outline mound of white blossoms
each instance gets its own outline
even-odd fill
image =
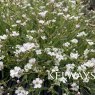
[[[4,0],[0,1],[0,12],[1,10],[0,17],[0,75],[1,73],[0,82],[0,95],[36,95],[43,94],[40,92],[44,91],[52,93],[53,95],[57,95],[58,92],[54,89],[57,84],[62,90],[62,94],[65,95],[79,95],[83,94],[83,89],[84,89],[89,93],[94,95],[95,93],[94,89],[95,69],[95,27],[93,27],[95,16],[94,17],[95,12],[93,11],[88,12],[79,0],[76,1],[74,0],[25,0],[28,2],[16,1],[8,1]],[[46,80],[48,81],[50,82],[46,82]]]

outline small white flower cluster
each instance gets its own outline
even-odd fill
[[[14,69],[10,70],[10,76],[13,78],[18,77],[16,78],[20,78],[23,74],[23,72],[24,70],[19,67],[15,66],[17,67],[14,67]]]
[[[77,44],[78,42],[78,40],[76,39],[72,39],[71,42]]]
[[[32,64],[28,63],[24,66],[25,73],[26,72],[27,72],[32,69]]]
[[[30,60],[29,58],[29,63],[32,64],[33,64],[37,61],[36,60],[35,58],[31,58]]]
[[[76,28],[80,28],[80,25],[78,24],[77,23]]]
[[[21,67],[15,66],[14,69],[10,70],[10,75],[12,78],[16,78],[15,77],[19,78],[24,74],[22,73],[27,72],[31,69],[32,69],[33,64],[37,61],[36,60],[35,58],[32,58],[28,60],[30,61],[24,66],[24,69],[19,68]]]
[[[63,47],[69,47],[73,44],[77,44],[79,41],[75,38],[73,39],[69,42],[67,42],[63,43]]]
[[[86,39],[86,40],[90,46],[94,45],[94,42],[92,40],[88,39]]]
[[[17,45],[16,48],[17,48],[15,52],[14,53],[16,54],[23,53],[27,51],[31,50],[31,49],[36,47],[34,43],[27,42],[29,43],[25,43],[21,46],[22,45]]]
[[[77,4],[76,5],[76,0],[46,0],[46,2],[43,1],[45,0],[32,0],[32,5],[30,2],[26,2],[29,0],[21,0],[24,2],[20,2],[20,0],[14,0],[10,3],[11,0],[1,0],[1,4],[0,9],[4,9],[5,7],[6,12],[2,10],[0,17],[2,21],[11,26],[10,28],[2,27],[0,31],[0,71],[2,72],[4,68],[4,66],[7,68],[13,66],[13,69],[10,70],[10,77],[15,79],[15,78],[21,78],[21,79],[25,78],[28,82],[34,86],[33,90],[37,91],[36,90],[35,88],[41,88],[43,84],[43,80],[45,77],[47,73],[45,72],[50,71],[55,74],[59,74],[58,72],[63,72],[60,75],[61,78],[57,79],[59,80],[54,79],[53,82],[55,84],[63,82],[64,84],[68,84],[68,78],[73,80],[73,84],[70,83],[71,85],[71,90],[72,90],[77,93],[79,89],[78,83],[80,78],[83,82],[89,82],[90,78],[89,73],[87,72],[94,73],[95,73],[95,48],[94,50],[95,41],[94,34],[95,36],[95,31],[89,24],[91,23],[91,19],[88,19],[81,10],[83,6],[79,3],[79,6],[78,3],[81,0],[77,0]],[[27,91],[22,87],[18,87],[15,92],[16,95],[27,95],[30,93]],[[11,13],[9,8],[7,11],[6,7],[10,6],[11,5],[12,6],[15,13]],[[18,79],[17,82],[18,83],[22,85],[23,83]],[[31,73],[35,74],[35,73],[39,76],[35,77]],[[34,80],[30,83],[29,79],[33,78]],[[2,95],[2,88],[0,88],[0,95]],[[17,63],[17,66],[16,66],[11,62]],[[11,48],[12,48],[11,54],[10,52],[9,52]],[[43,79],[37,77],[41,77],[42,75]],[[36,6],[32,6],[33,3]],[[5,31],[5,34],[3,34],[3,31]],[[66,94],[64,93],[63,95],[67,95],[67,92]],[[27,75],[27,80],[26,77],[26,73]],[[9,18],[10,15],[10,20]],[[9,63],[11,64],[6,64]]]
[[[77,37],[87,36],[87,35],[84,31],[79,33],[78,32]]]
[[[27,91],[23,89],[25,88],[21,87],[18,87],[18,88],[15,92],[16,95],[28,95],[30,93]]]
[[[6,40],[7,39],[7,35],[3,34],[5,35],[0,36],[0,40]]]
[[[78,70],[79,72],[84,71],[86,71],[87,68],[86,67],[83,63],[82,65],[78,66]]]
[[[80,90],[79,89],[79,87],[76,83],[72,83],[74,84],[71,84],[71,90],[76,91]]]
[[[42,86],[43,80],[39,79],[41,78],[37,78],[34,80],[33,81],[34,88],[41,88]]]
[[[54,3],[56,1],[54,0],[48,0],[51,2],[49,3]]]
[[[49,11],[46,11],[38,13],[40,16],[44,18],[46,15],[46,13]]]
[[[76,53],[71,52],[70,54],[70,58],[72,59],[76,59],[80,56],[79,55],[76,51]]]
[[[44,24],[46,22],[43,20],[39,20],[39,24]]]
[[[29,40],[30,41],[34,40],[32,39],[34,38],[30,35],[26,35],[26,36]]]
[[[37,49],[36,51],[35,49],[36,54],[38,55],[42,54],[42,53],[41,49]]]
[[[91,58],[93,59],[87,61],[87,62],[84,63],[84,66],[89,67],[87,68],[94,67],[95,67],[95,58]]]
[[[0,56],[0,60],[4,59],[4,57],[6,56],[2,55]]]
[[[27,72],[31,69],[32,69],[33,64],[37,61],[36,60],[35,58],[31,58],[29,61],[24,67],[25,72]]]
[[[69,19],[78,21],[79,17],[80,16],[71,16]]]
[[[13,32],[9,35],[14,37],[19,36],[19,33],[15,31],[11,31]]]
[[[45,40],[47,39],[46,36],[41,36],[42,39]]]
[[[85,49],[83,55],[84,53],[84,57],[87,58],[90,51],[89,49]]]
[[[71,45],[69,44],[71,43],[67,42],[63,44],[63,46],[68,47]]]
[[[51,56],[55,57],[55,59],[56,59],[60,62],[62,60],[66,59],[66,55],[64,53],[63,55],[63,50],[56,48],[50,49],[52,48],[45,48],[46,53]]]

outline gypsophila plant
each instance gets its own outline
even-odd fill
[[[85,9],[85,6],[81,0],[0,0],[0,95],[95,95],[95,11]],[[60,88],[62,92],[61,93],[56,90],[56,86]]]

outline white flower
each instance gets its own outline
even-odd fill
[[[21,23],[22,26],[25,26],[26,24],[26,22]]]
[[[15,69],[10,70],[10,75],[13,79],[15,77],[20,78],[23,74],[23,69],[21,69],[21,68],[16,66],[16,67],[13,68]]]
[[[77,23],[76,28],[80,28],[80,25],[78,24]]]
[[[76,0],[70,0],[70,1],[74,6],[76,4]]]
[[[10,30],[6,29],[6,33],[9,33],[9,31]]]
[[[29,63],[25,65],[24,68],[25,72],[27,72],[32,68],[32,64]]]
[[[75,64],[67,64],[66,67],[67,70],[71,70],[69,69],[73,70],[75,66]]]
[[[41,50],[37,50],[35,51],[37,55],[42,54]]]
[[[91,40],[87,39],[86,41],[87,41],[89,45],[94,45],[94,42]]]
[[[66,12],[68,11],[68,8],[64,8],[63,11]]]
[[[51,56],[55,56],[55,53],[53,52],[49,52],[46,54],[49,54]]]
[[[15,36],[13,37],[18,36],[19,36],[19,33],[15,31],[13,31],[11,35],[10,33],[10,36]]]
[[[26,35],[26,36],[30,41],[34,39],[33,38],[31,35]]]
[[[76,83],[75,83],[71,84],[72,89],[71,87],[71,89],[74,91],[78,91],[79,87]]]
[[[63,16],[65,17],[64,18],[67,20],[69,17],[70,19],[70,15],[68,14]]]
[[[35,33],[36,31],[35,30],[31,30],[30,33]]]
[[[71,43],[67,42],[63,44],[63,46],[68,47],[71,45],[69,44]]]
[[[3,62],[1,60],[0,63],[0,72],[4,67]]]
[[[84,63],[84,66],[88,67],[92,67],[95,66],[95,62],[94,59],[90,59],[92,60],[88,60],[88,61]]]
[[[2,46],[3,45],[0,45],[0,49]]]
[[[21,47],[21,45],[17,45],[16,47],[17,49],[14,53],[16,54],[23,53],[30,50],[35,47],[36,47],[34,43],[26,42],[28,43],[24,43]]]
[[[0,61],[2,58],[3,60],[5,56],[3,54],[1,57],[0,55]]]
[[[43,80],[39,79],[41,78],[35,78],[37,79],[33,80],[34,88],[41,88],[42,86]]]
[[[64,56],[57,54],[56,55],[56,59],[58,59],[60,61],[64,59]]]
[[[21,87],[18,87],[18,88],[15,92],[16,95],[28,95],[30,93],[27,91],[23,89],[25,88]]]
[[[78,17],[72,16],[68,19],[72,20],[73,19],[77,21],[78,21]]]
[[[55,0],[50,0],[50,3],[54,3]]]
[[[47,39],[46,36],[41,36],[41,37],[43,40]]]
[[[36,44],[32,43],[27,42],[29,43],[24,43],[23,46],[26,50],[29,50],[35,47],[35,45]]]
[[[3,34],[5,35],[0,36],[0,39],[3,40],[7,39],[7,35]]]
[[[91,58],[91,60],[94,64],[95,62],[95,58]]]
[[[30,60],[29,58],[29,63],[33,64],[37,61],[36,60],[35,58],[31,58]]]
[[[26,14],[23,14],[22,16],[23,18],[27,18]]]
[[[16,22],[17,24],[21,23],[21,20],[17,20]]]
[[[64,93],[61,95],[69,95],[65,93]]]
[[[14,24],[10,26],[15,27],[18,26],[16,25],[18,24]]]
[[[91,49],[91,52],[95,53],[95,49]]]
[[[42,24],[46,23],[42,20],[39,20],[40,25],[41,24]]]
[[[71,42],[77,44],[78,42],[78,40],[76,39],[72,39]]]
[[[81,93],[79,92],[75,95],[81,95]]]
[[[78,66],[78,71],[85,71],[86,70],[86,66],[82,65],[80,66]]]
[[[61,12],[56,15],[60,16],[64,14],[63,13]]]
[[[49,11],[43,11],[45,12],[41,12],[38,14],[42,17],[45,17],[47,12]]]
[[[74,17],[76,16],[72,17],[77,21],[78,21],[79,17]]]
[[[87,35],[84,31],[79,33],[78,33],[77,37],[87,36]]]
[[[71,53],[70,56],[71,59],[77,59],[79,55],[78,53]]]
[[[1,0],[2,4],[4,1],[5,0]]]
[[[53,18],[52,22],[56,22],[55,18],[54,20]]]
[[[22,46],[19,51],[20,52],[26,52],[26,49]]]
[[[40,6],[39,8],[42,10],[43,9],[45,9],[45,6]]]
[[[84,50],[84,55],[86,58],[90,50],[89,49],[85,49],[87,50]]]

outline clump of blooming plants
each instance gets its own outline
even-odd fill
[[[5,1],[1,0],[0,3],[0,12],[1,10],[0,17],[0,75],[1,73],[0,82],[0,95],[45,95],[41,93],[43,92],[41,91],[47,91],[47,93],[52,93],[52,95],[57,95],[58,92],[53,88],[57,85],[62,88],[62,95],[84,95],[82,90],[86,89],[90,94],[95,94],[94,89],[93,91],[93,86],[95,82],[95,35],[94,20],[95,16],[93,16],[95,13],[94,11],[90,11],[87,15],[83,10],[84,6],[83,6],[81,1],[79,0],[75,1],[75,0],[25,0],[18,1],[20,0],[14,1],[16,0],[10,1]],[[50,84],[46,84],[50,86],[45,86],[46,80],[48,80]]]

